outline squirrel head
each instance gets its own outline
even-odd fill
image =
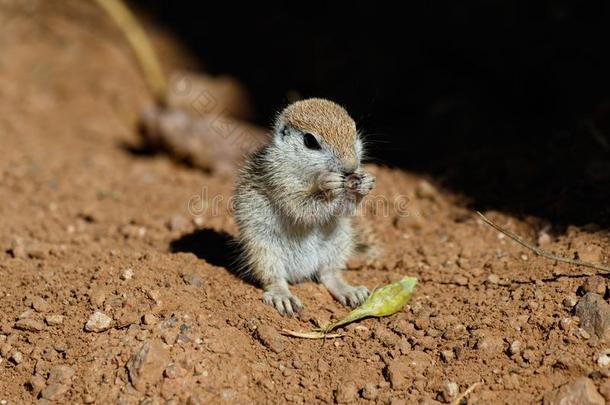
[[[359,168],[362,156],[363,147],[354,121],[343,107],[331,101],[318,98],[312,98],[295,102],[286,107],[279,115],[275,123],[274,134],[272,142],[292,164],[294,169],[304,175],[313,175],[323,170],[349,174]]]

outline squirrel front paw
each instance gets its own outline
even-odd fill
[[[333,172],[322,172],[317,178],[316,183],[317,187],[327,198],[332,199],[336,197],[341,193],[344,188],[344,180],[343,176],[339,173]]]
[[[373,188],[375,184],[376,178],[372,173],[366,172],[357,172],[350,175],[346,179],[346,188],[351,191],[361,196],[367,195]]]

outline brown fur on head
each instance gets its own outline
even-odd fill
[[[296,129],[316,135],[334,149],[335,153],[341,158],[350,161],[356,159],[354,147],[354,143],[357,136],[356,125],[354,121],[343,107],[329,100],[318,98],[313,98],[295,102],[284,109],[278,118],[278,122],[283,122]]]

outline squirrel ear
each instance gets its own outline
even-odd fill
[[[276,128],[275,132],[279,138],[283,139],[290,134],[289,127],[288,129],[287,125],[281,122],[278,122]]]

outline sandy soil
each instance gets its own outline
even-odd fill
[[[233,180],[227,175],[215,175],[181,165],[165,155],[138,153],[137,119],[140,109],[152,100],[119,34],[96,9],[79,2],[63,2],[62,7],[35,2],[6,1],[0,8],[0,220],[0,404],[17,404],[34,402],[147,404],[168,403],[385,403],[450,402],[474,384],[479,383],[467,398],[468,403],[551,403],[570,397],[596,404],[610,399],[606,334],[610,326],[605,278],[586,278],[590,271],[538,258],[479,221],[461,198],[412,173],[372,165],[379,182],[363,219],[374,229],[383,253],[369,265],[353,260],[347,279],[372,288],[410,274],[421,279],[413,300],[404,311],[385,319],[369,319],[346,328],[347,337],[324,342],[288,338],[278,333],[283,327],[303,331],[347,313],[319,284],[305,283],[292,288],[307,307],[298,319],[283,318],[261,301],[261,291],[231,274],[230,241],[237,231],[228,209]],[[570,227],[561,235],[546,234],[543,222],[531,217],[523,221],[495,211],[487,215],[551,251],[604,263],[610,243],[608,234],[592,225],[582,228]],[[574,306],[584,302],[583,293],[602,300],[591,305],[599,316],[592,325],[575,316]],[[172,49],[172,39],[161,32],[154,33],[164,49]],[[169,65],[178,67],[186,57],[175,50]]]

